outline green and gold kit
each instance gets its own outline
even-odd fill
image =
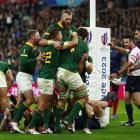
[[[4,62],[5,61],[0,61],[0,73],[5,74],[6,74],[7,70],[9,70],[9,68],[8,63]]]
[[[68,70],[72,72],[78,72],[79,68],[79,63],[84,53],[88,52],[88,47],[86,43],[79,37],[78,40],[78,45],[75,47],[71,49],[67,50],[68,51],[70,52],[64,57],[63,58],[63,54],[62,52],[62,56],[60,60],[60,67],[61,67]]]
[[[20,52],[19,61],[20,61],[19,70],[21,72],[27,73],[31,75],[33,75],[35,70],[37,60],[36,59],[39,54],[39,53],[38,49],[29,42],[26,42],[26,44],[20,48]]]
[[[41,52],[45,55],[45,59],[43,63],[42,61],[42,65],[40,70],[39,71],[39,78],[51,79],[55,79],[55,77],[57,69],[59,62],[60,55],[60,51],[56,50],[52,45],[47,45],[43,47]]]

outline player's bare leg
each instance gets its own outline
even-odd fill
[[[5,88],[0,88],[0,109],[3,113],[7,107],[9,107],[8,99],[7,94],[7,87],[3,87]]]
[[[17,131],[21,133],[25,133],[18,128],[18,123],[21,119],[23,114],[28,107],[30,107],[30,105],[32,105],[35,101],[34,96],[32,88],[31,90],[27,90],[27,91],[21,94],[24,96],[25,100],[25,102],[24,102],[20,105],[18,110],[14,118],[13,117],[13,121],[11,123],[13,128]]]

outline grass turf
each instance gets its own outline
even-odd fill
[[[138,121],[140,120],[140,112],[135,106],[134,109],[134,120],[135,118],[136,123],[135,126],[130,127],[120,126],[120,121],[125,121],[127,120],[127,116],[126,115],[123,101],[120,101],[118,111],[118,115],[117,119],[114,120],[110,119],[110,123],[106,128],[98,130],[93,130],[91,135],[85,134],[82,131],[78,130],[77,130],[75,134],[71,134],[68,132],[64,130],[62,134],[56,134],[42,135],[38,135],[20,134],[11,134],[7,132],[0,132],[0,140],[38,140],[139,140],[140,138],[140,122],[136,122]],[[112,112],[112,109],[109,111]]]

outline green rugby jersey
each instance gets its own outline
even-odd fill
[[[83,71],[80,75],[84,83],[86,83],[86,77],[85,72],[86,74],[86,69],[84,65],[84,70]],[[88,56],[88,62],[92,63],[92,57],[90,56]]]
[[[86,43],[79,37],[78,40],[78,45],[74,48],[67,50],[62,50],[65,51],[69,51],[69,53],[67,53],[67,55],[63,57],[63,53],[62,52],[62,56],[60,60],[60,67],[61,67],[68,70],[72,72],[78,72],[79,68],[79,63],[84,53],[88,52],[88,47]]]
[[[73,32],[77,32],[77,28],[73,26],[67,27],[69,28],[64,28],[61,23],[60,21],[57,23],[56,23],[51,26],[49,26],[51,27],[47,29],[46,34],[48,34],[54,29],[59,29],[62,33],[63,37],[63,41],[67,41],[71,40],[71,39],[70,33]]]
[[[43,47],[41,52],[44,54],[45,54],[45,60],[42,64],[41,69],[39,71],[39,78],[51,79],[55,79],[55,77],[59,61],[60,55],[60,51],[56,50],[52,45],[47,45]]]
[[[26,44],[20,48],[20,53],[19,60],[20,62],[19,67],[19,71],[22,72],[33,75],[35,70],[37,60],[36,59],[39,54],[39,53],[38,49],[29,42],[26,42]]]
[[[69,28],[64,28],[61,23],[60,21],[56,23],[51,26],[50,27],[47,31],[46,33],[48,34],[54,29],[59,29],[62,33],[63,37],[62,41],[64,42],[67,41],[71,41],[72,39],[72,38],[70,34],[72,33],[70,32],[77,32],[77,28],[71,25]],[[66,50],[61,51],[61,56],[59,57],[63,58],[60,60],[66,60],[67,56],[71,53],[71,51],[66,49]]]
[[[5,61],[0,61],[0,73],[5,74],[6,74],[7,70],[9,70],[9,68],[8,63],[4,62]]]

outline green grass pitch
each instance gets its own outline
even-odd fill
[[[124,121],[127,120],[127,119],[124,106],[124,102],[122,101],[120,101],[118,111],[118,118],[114,120],[111,120],[110,118],[110,123],[106,128],[98,130],[93,130],[91,135],[85,134],[82,131],[78,130],[77,130],[75,134],[71,134],[65,130],[64,130],[62,134],[53,134],[39,135],[21,134],[11,134],[7,132],[0,132],[0,140],[140,140],[140,112],[135,106],[134,109],[134,116],[135,122],[136,120],[135,126],[130,127],[120,126],[120,121]],[[109,111],[112,112],[112,109]]]

